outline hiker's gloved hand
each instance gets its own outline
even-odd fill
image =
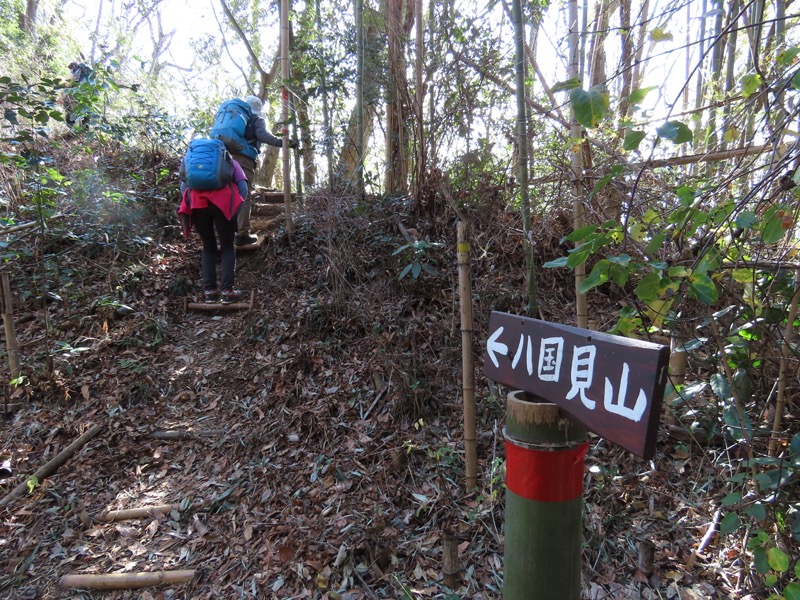
[[[291,139],[289,141],[289,148],[292,149],[297,149],[299,145],[297,140]]]

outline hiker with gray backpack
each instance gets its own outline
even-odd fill
[[[220,105],[209,138],[222,140],[228,150],[244,171],[251,188],[254,184],[257,161],[262,142],[280,148],[283,144],[282,140],[268,132],[262,112],[262,101],[257,97],[252,95],[243,100],[238,98],[226,101]],[[250,233],[251,202],[247,200],[238,214],[238,229],[235,240],[236,246],[244,246],[257,243],[258,238]],[[296,142],[289,141],[290,148],[296,148]]]
[[[190,143],[180,168],[181,190],[181,203],[177,213],[184,237],[188,238],[193,225],[202,239],[201,272],[205,303],[232,303],[241,299],[241,292],[234,288],[236,254],[234,244],[237,228],[237,217],[248,195],[248,183],[244,172],[238,162],[234,160],[221,141],[214,139],[195,139]],[[216,239],[219,238],[219,252],[221,256],[221,270],[220,285],[218,290],[216,268],[218,248]]]

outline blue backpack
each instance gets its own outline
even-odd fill
[[[252,115],[252,111],[248,103],[238,98],[221,103],[209,135],[213,139],[220,139],[232,154],[255,155],[254,148],[246,141],[245,132]]]
[[[227,187],[233,180],[233,160],[222,141],[215,139],[196,139],[191,141],[188,148],[180,169],[180,175],[190,189],[199,190],[212,190]]]

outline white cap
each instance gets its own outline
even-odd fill
[[[262,102],[257,96],[250,95],[245,98],[245,101],[250,105],[251,109],[254,114],[260,114],[262,109]]]

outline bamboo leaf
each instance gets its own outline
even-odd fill
[[[543,268],[558,268],[567,266],[568,256],[564,256],[547,262],[543,264]]]

